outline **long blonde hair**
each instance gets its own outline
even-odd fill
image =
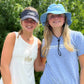
[[[45,25],[44,32],[44,38],[45,42],[43,47],[42,48],[42,55],[45,56],[48,54],[50,44],[52,40],[53,31],[49,28],[49,25],[47,20]],[[71,52],[75,51],[74,50],[74,48],[72,44],[71,45],[70,32],[71,31],[67,23],[65,23],[65,24],[62,36],[63,36],[64,41],[64,45],[67,50]]]
[[[25,10],[31,10],[36,12],[37,13],[39,12],[34,8],[30,6],[25,8],[24,8],[23,12]],[[19,34],[20,36],[23,32],[22,28],[21,30],[19,30],[17,38],[19,38]],[[21,19],[20,21],[20,26],[21,24]],[[39,24],[39,23],[38,22],[38,24]]]

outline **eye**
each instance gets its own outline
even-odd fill
[[[26,23],[29,21],[26,19],[23,21]]]
[[[52,15],[48,18],[51,19],[55,17],[56,16]]]
[[[31,20],[32,23],[35,23],[35,20]]]
[[[63,15],[59,14],[58,17],[61,17]]]
[[[55,16],[56,15],[52,15],[51,18],[54,18]]]
[[[64,14],[59,14],[58,17],[64,17]]]
[[[35,24],[35,21],[33,20],[29,21],[34,24]]]

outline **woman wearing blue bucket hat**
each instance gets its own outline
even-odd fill
[[[51,4],[48,8],[46,13],[42,14],[40,20],[41,18],[41,22],[45,29],[44,30],[44,38],[42,42],[42,55],[43,59],[46,59],[47,61],[45,65],[45,68],[42,76],[40,80],[40,84],[84,84],[84,36],[80,33],[82,32],[73,31],[69,29],[69,24],[70,26],[72,22],[71,21],[71,14],[70,12],[66,12],[62,4]],[[79,75],[79,67],[78,58],[79,60],[81,69],[80,74],[80,78]]]

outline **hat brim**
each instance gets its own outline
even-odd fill
[[[30,15],[26,16],[25,16],[20,19],[23,20],[30,18],[34,20],[38,23],[40,21],[38,19],[32,16],[28,16]]]
[[[40,20],[43,26],[44,26],[47,18],[47,14],[51,13],[54,14],[65,14],[65,15],[67,19],[67,24],[70,25],[71,25],[72,21],[71,23],[71,13],[70,12],[66,12],[54,11],[50,11],[52,12],[47,12],[42,14]]]

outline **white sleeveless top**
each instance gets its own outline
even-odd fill
[[[12,80],[12,84],[35,84],[34,69],[34,62],[37,57],[38,44],[38,40],[35,36],[34,38],[34,41],[32,45],[31,45],[24,41],[20,35],[19,34],[19,38],[17,38],[18,32],[15,32],[16,36],[15,44],[13,52],[12,59],[10,65],[10,71]]]

